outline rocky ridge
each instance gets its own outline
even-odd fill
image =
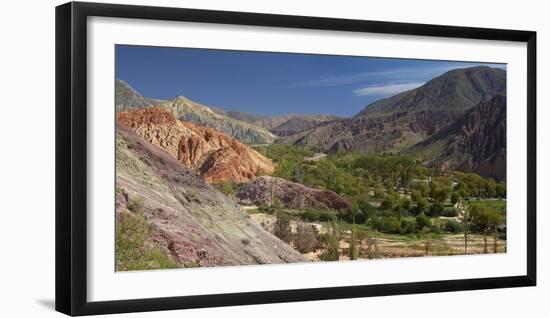
[[[272,162],[256,151],[230,137],[211,128],[201,127],[193,123],[177,120],[171,112],[159,107],[136,109],[117,113],[116,118],[118,124],[130,129],[154,145],[164,150],[187,167],[196,171],[208,182],[222,182],[227,181],[246,182],[254,179],[257,174],[268,174],[273,172],[274,166]]]
[[[498,95],[489,100],[480,103],[454,122],[429,138],[411,148],[410,153],[429,154],[436,154],[434,158],[428,161],[430,165],[438,166],[444,169],[452,168],[467,172],[475,172],[483,176],[502,180],[506,180],[506,97]]]

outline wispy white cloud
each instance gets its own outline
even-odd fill
[[[453,63],[437,66],[415,68],[407,68],[393,69],[377,71],[373,71],[342,75],[310,80],[298,83],[295,83],[291,86],[304,87],[327,87],[348,85],[352,84],[356,84],[367,81],[379,81],[383,82],[388,81],[397,82],[401,82],[405,80],[412,81],[417,81],[426,80],[442,74],[453,69],[469,67],[479,64],[467,63]],[[487,64],[488,66],[497,67],[506,67],[504,66]]]
[[[381,97],[390,96],[422,86],[426,82],[410,82],[412,83],[397,84],[393,84],[374,86],[369,86],[362,88],[354,90],[353,94],[357,96],[372,96]]]

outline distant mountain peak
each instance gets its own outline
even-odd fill
[[[494,68],[486,66],[476,66],[476,67],[456,69],[451,70],[438,77],[432,79],[420,87],[372,103],[367,106],[359,113],[354,117],[362,117],[386,115],[396,112],[410,112],[430,110],[441,110],[464,111],[469,109],[482,101],[488,100],[496,95],[506,95],[506,71],[498,68]]]

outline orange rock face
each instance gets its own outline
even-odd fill
[[[154,108],[137,109],[117,113],[116,117],[117,123],[130,129],[151,143],[161,148],[170,154],[187,167],[199,172],[207,182],[221,182],[226,181],[245,182],[255,179],[256,174],[269,174],[273,172],[274,166],[272,162],[256,151],[228,136],[213,129],[199,126],[193,123],[176,120],[172,113],[164,109],[153,107]]]

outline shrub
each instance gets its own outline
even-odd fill
[[[396,234],[400,232],[400,224],[399,220],[395,217],[391,216],[387,217],[379,217],[375,225],[376,229],[382,232],[387,233]]]
[[[417,225],[415,220],[413,219],[402,219],[400,224],[401,234],[407,234],[414,233]]]
[[[144,198],[139,196],[135,196],[137,197],[132,197],[130,198],[128,204],[127,202],[127,207],[128,209],[136,214],[138,214],[143,213],[144,209]]]
[[[463,232],[463,225],[459,222],[455,220],[449,220],[445,223],[444,230],[446,231],[456,233]]]
[[[276,216],[277,218],[274,225],[274,232],[273,234],[283,241],[289,244],[292,240],[292,235],[289,217],[283,212],[277,212]]]
[[[231,182],[227,181],[219,184],[220,191],[226,195],[227,196],[231,196],[234,194],[234,190],[233,185]]]
[[[417,227],[420,231],[421,230],[427,227],[430,227],[431,223],[430,224],[430,219],[424,214],[422,213],[416,217],[416,221]]]
[[[458,210],[454,208],[444,208],[442,215],[442,216],[449,217],[457,217],[458,215]]]
[[[300,222],[297,226],[295,235],[294,240],[294,245],[297,250],[301,253],[307,253],[313,251],[317,245],[317,240],[313,226]]]
[[[314,222],[319,220],[320,216],[320,215],[319,211],[313,210],[307,210],[302,214],[302,218],[307,221]]]
[[[364,224],[366,222],[366,218],[362,212],[363,211],[358,211],[348,210],[350,211],[346,211],[339,214],[339,219],[341,219],[347,222],[348,223]]]
[[[431,204],[429,208],[428,207],[427,215],[431,217],[435,217],[439,216],[443,214],[444,208],[443,204],[437,202],[432,204]]]
[[[380,209],[385,210],[393,209],[395,205],[395,201],[392,196],[387,196],[387,198],[381,202]]]
[[[171,258],[162,252],[158,246],[154,246],[149,248],[145,247],[145,242],[149,235],[149,224],[142,215],[137,215],[127,214],[120,220],[117,219],[116,228],[116,247],[115,254],[117,271],[138,270],[157,269],[174,268],[178,266]]]
[[[319,221],[328,222],[336,220],[336,217],[334,213],[329,211],[320,211],[319,214]]]

